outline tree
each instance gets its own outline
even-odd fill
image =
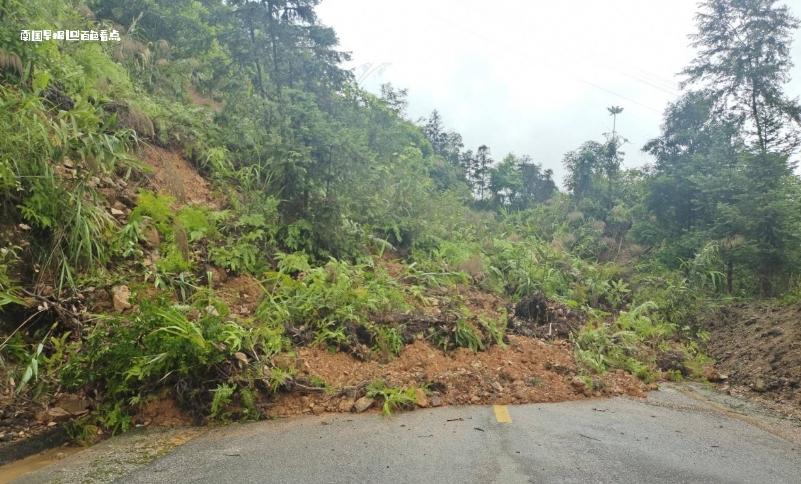
[[[708,88],[714,102],[715,114],[728,118],[733,114],[748,134],[755,138],[756,145],[762,154],[773,151],[789,154],[798,146],[799,140],[797,126],[785,122],[801,123],[801,107],[795,99],[789,99],[781,89],[788,80],[791,67],[790,48],[793,30],[800,24],[786,7],[777,5],[776,0],[708,0],[702,4],[702,10],[696,17],[698,32],[692,36],[692,45],[698,49],[698,55],[683,72],[687,77],[682,86],[701,84]]]
[[[457,167],[461,167],[461,151],[464,147],[461,135],[456,132],[446,130],[443,124],[442,119],[438,111],[434,110],[429,117],[421,127],[424,134],[431,144],[434,152],[450,164]]]
[[[617,115],[622,113],[623,112],[623,108],[619,106],[612,106],[607,108],[607,109],[609,113],[613,118],[613,123],[612,136],[613,140],[616,136],[616,119]]]
[[[742,188],[746,191],[735,197],[734,205],[724,204],[718,212],[738,216],[726,218],[737,221],[728,225],[739,227],[752,249],[761,292],[766,295],[774,293],[773,280],[786,269],[788,250],[794,245],[792,212],[788,211],[793,204],[787,200],[786,182],[792,171],[788,161],[800,142],[798,125],[801,121],[801,104],[786,96],[782,88],[788,80],[791,67],[790,48],[792,33],[799,24],[786,7],[777,4],[776,0],[707,0],[697,16],[698,33],[691,36],[699,54],[683,72],[688,77],[681,86],[702,85],[709,101],[711,125],[734,125],[745,143],[745,148],[756,156],[740,152],[733,159],[745,177]]]
[[[381,94],[381,98],[398,117],[405,117],[408,104],[408,89],[395,89],[391,83],[385,83],[380,86]]]
[[[568,172],[565,181],[566,186],[573,196],[578,199],[600,195],[605,188],[612,184],[612,180],[619,171],[619,162],[617,144],[612,140],[603,143],[592,141],[585,142],[579,149],[567,153],[562,161]]]
[[[496,209],[505,208],[516,210],[523,210],[550,199],[556,190],[552,177],[552,170],[542,170],[541,165],[534,163],[528,155],[517,157],[510,153],[496,166],[492,167],[490,171],[489,182],[492,203]]]
[[[473,185],[477,199],[481,201],[485,200],[489,187],[489,183],[490,167],[494,164],[494,160],[492,159],[489,146],[481,145],[477,150],[469,175]]]
[[[656,218],[660,227],[669,234],[674,241],[683,233],[711,226],[715,222],[717,205],[734,203],[735,191],[741,187],[739,176],[742,171],[738,163],[737,146],[743,147],[738,135],[736,121],[712,117],[713,101],[707,92],[693,91],[686,93],[666,110],[661,136],[648,142],[642,149],[655,157],[654,171],[648,182],[647,207]],[[680,257],[689,257],[691,253],[682,253]],[[692,251],[698,248],[694,246],[686,250]]]
[[[524,156],[520,159],[519,168],[522,183],[521,196],[524,207],[528,207],[537,203],[542,203],[550,199],[557,191],[556,185],[553,179],[553,171],[550,169],[543,170],[541,165],[533,162],[529,156]]]

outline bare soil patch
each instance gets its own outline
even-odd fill
[[[221,281],[217,289],[217,294],[229,307],[234,315],[249,316],[253,314],[261,301],[264,294],[264,291],[261,285],[256,279],[249,275],[244,274],[229,278],[226,275],[220,276],[215,280],[225,279]]]
[[[134,422],[147,426],[166,427],[187,426],[192,424],[192,420],[178,405],[173,399],[167,396],[160,397],[162,398],[153,399],[145,403],[136,417]]]
[[[797,417],[801,416],[801,305],[779,306],[766,303],[727,306],[721,308],[708,317],[707,327],[711,334],[707,351],[716,360],[719,373],[726,378],[722,385],[724,390],[754,398],[774,409]]]
[[[182,155],[174,151],[151,145],[145,145],[140,154],[143,161],[154,170],[151,180],[152,185],[157,189],[165,192],[175,197],[178,202],[182,204],[189,203],[204,204],[214,208],[219,208],[219,204],[213,196],[210,185]]]
[[[185,88],[185,92],[190,101],[195,105],[207,107],[218,113],[221,112],[224,107],[222,103],[211,98],[203,95],[191,84],[187,84]]]
[[[423,406],[470,404],[502,404],[552,402],[621,394],[643,396],[646,388],[639,380],[623,372],[613,372],[593,378],[593,389],[589,389],[577,376],[577,370],[570,343],[566,341],[547,342],[534,338],[510,336],[508,347],[494,346],[485,351],[475,352],[462,348],[450,353],[445,353],[420,339],[404,348],[398,357],[387,363],[372,361],[362,361],[342,352],[333,352],[317,347],[299,348],[296,364],[300,379],[323,379],[335,393],[316,392],[279,394],[272,400],[263,403],[265,413],[273,418],[300,414],[349,411],[367,383],[381,378],[391,385],[399,387],[412,386],[427,388],[429,393]]]

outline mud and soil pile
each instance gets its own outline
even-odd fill
[[[626,395],[642,396],[646,388],[639,380],[621,371],[586,379],[579,378],[570,343],[563,340],[548,342],[533,338],[511,335],[507,347],[494,346],[485,351],[475,352],[462,348],[448,354],[420,339],[404,348],[398,357],[387,363],[372,361],[361,361],[347,354],[314,347],[300,348],[296,360],[289,362],[298,372],[298,379],[327,382],[329,391],[311,391],[301,388],[294,392],[281,394],[262,403],[265,414],[274,417],[314,413],[353,411],[356,400],[363,395],[367,384],[379,378],[396,387],[415,387],[427,390],[426,394],[418,396],[418,407],[466,404],[508,404],[564,401],[604,395]]]
[[[716,360],[719,373],[726,383],[722,383],[725,390],[755,398],[785,413],[801,417],[801,305],[784,306],[751,303],[747,305],[740,304],[723,307],[707,318],[707,327],[711,334],[708,346],[709,354]]]
[[[511,310],[508,325],[508,331],[514,334],[548,339],[559,338],[568,338],[570,334],[578,331],[586,321],[586,316],[580,312],[572,310],[555,301],[549,300],[540,293],[533,293],[520,300]]]

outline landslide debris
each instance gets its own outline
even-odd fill
[[[801,304],[782,306],[770,303],[748,303],[721,307],[706,318],[710,335],[707,352],[717,361],[718,377],[724,389],[757,399],[787,414],[801,417]]]
[[[270,417],[283,417],[292,415],[365,410],[369,399],[362,399],[367,383],[380,379],[395,387],[416,387],[425,391],[426,399],[418,399],[418,406],[431,406],[477,404],[505,404],[551,402],[615,395],[643,396],[647,386],[631,375],[619,370],[591,377],[581,377],[573,355],[572,345],[565,340],[545,341],[530,337],[511,335],[507,347],[493,346],[477,353],[463,347],[449,354],[420,339],[405,347],[396,358],[386,363],[378,361],[363,361],[341,352],[331,352],[319,347],[299,348],[293,364],[299,379],[325,382],[328,391],[298,391],[279,394],[260,403],[263,412]]]

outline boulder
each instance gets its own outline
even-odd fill
[[[375,399],[365,396],[360,398],[354,403],[353,407],[353,411],[357,413],[361,413],[372,407],[375,402]]]
[[[125,285],[121,285],[119,286],[114,286],[112,289],[112,299],[113,307],[116,312],[122,312],[132,307],[130,302],[130,298],[131,294],[130,289]]]

